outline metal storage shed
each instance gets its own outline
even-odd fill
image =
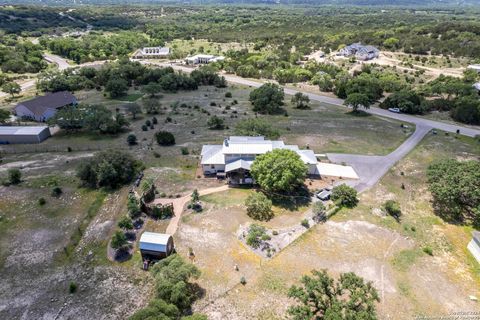
[[[142,260],[158,260],[164,258],[168,256],[173,252],[174,248],[173,238],[170,234],[165,234],[149,232],[145,232],[140,236],[139,247],[141,252]]]
[[[51,136],[50,132],[49,127],[45,126],[0,126],[0,144],[30,144],[39,143]]]

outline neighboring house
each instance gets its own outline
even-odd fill
[[[144,232],[141,236],[139,242],[139,246],[142,258],[142,260],[156,261],[166,257],[173,253],[174,249],[173,237],[168,234],[157,233],[151,232]]]
[[[51,93],[44,96],[37,97],[33,99],[27,101],[21,102],[14,108],[14,112],[17,117],[29,119],[34,120],[39,122],[43,122],[54,116],[58,110],[66,106],[72,105],[76,105],[77,101],[74,95],[66,91],[61,92]]]
[[[353,44],[345,47],[339,50],[340,51],[336,54],[339,55],[347,57],[354,56],[355,56],[356,59],[361,60],[370,60],[378,57],[379,55],[379,50],[375,47],[368,45],[363,45],[360,43],[355,43]]]
[[[138,59],[153,59],[157,58],[159,59],[168,57],[170,53],[170,49],[167,47],[145,47],[143,48],[138,50],[134,53],[133,58]]]
[[[475,258],[479,264],[480,262],[480,232],[478,231],[473,231],[472,234],[473,235],[472,239],[468,245],[467,247],[468,249]]]
[[[30,144],[39,143],[51,136],[49,128],[46,126],[0,126],[0,144]]]
[[[188,64],[207,64],[213,62],[219,62],[224,60],[225,58],[222,56],[207,55],[203,54],[199,54],[194,56],[188,57],[185,59],[185,63]]]
[[[480,73],[480,64],[475,64],[467,66],[467,69],[474,70],[478,73]]]
[[[296,145],[285,145],[283,141],[277,141],[267,140],[263,137],[232,136],[224,140],[223,145],[204,145],[201,152],[201,161],[202,169],[205,175],[227,176],[231,183],[240,184],[251,184],[254,182],[249,174],[251,165],[257,156],[266,153],[275,149],[286,149],[291,150],[298,154],[303,162],[307,165],[309,175],[322,175],[323,166],[319,164],[313,150],[302,150]]]

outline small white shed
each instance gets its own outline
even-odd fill
[[[145,232],[140,236],[139,246],[141,254],[143,260],[159,260],[168,256],[174,251],[174,245],[172,236],[168,234],[157,233],[151,232]]]

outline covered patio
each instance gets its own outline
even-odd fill
[[[225,172],[227,176],[229,184],[240,185],[249,184],[253,184],[254,181],[250,174],[250,168],[253,161],[248,161],[240,159],[225,165]]]

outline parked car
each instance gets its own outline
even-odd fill
[[[396,113],[400,113],[401,112],[399,108],[388,108],[388,111]]]
[[[326,201],[330,199],[331,194],[331,190],[330,190],[327,188],[325,188],[318,192],[316,195],[317,198],[323,201]]]

